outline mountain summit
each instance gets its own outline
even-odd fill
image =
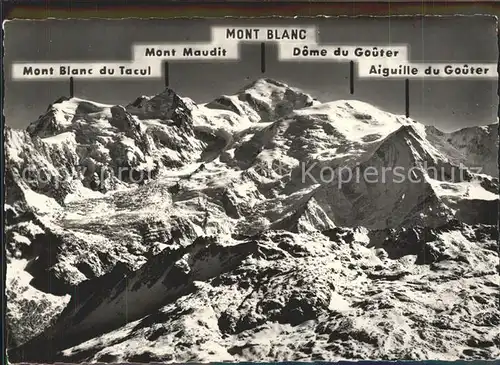
[[[498,263],[498,126],[475,126],[449,134],[354,99],[322,103],[300,90],[274,80],[259,79],[231,95],[225,95],[200,105],[168,88],[154,96],[141,96],[127,105],[107,105],[77,98],[61,98],[24,131],[5,129],[6,183],[7,320],[10,361],[18,362],[127,362],[306,361],[345,359],[493,359],[500,356],[500,322],[494,298],[500,286],[495,268]]]
[[[226,109],[234,112],[239,115],[246,115],[253,121],[268,122],[284,116],[288,114],[294,110],[314,105],[316,102],[311,96],[296,88],[290,87],[286,84],[272,79],[259,79],[244,87],[234,95],[228,96],[224,95],[207,104],[206,107],[217,109]]]

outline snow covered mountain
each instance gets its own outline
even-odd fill
[[[473,127],[466,128],[450,133],[444,133],[432,127],[427,127],[427,131],[430,139],[438,146],[447,151],[448,158],[452,160],[456,163],[461,163],[481,169],[481,172],[498,178],[498,160],[493,157],[498,156],[498,121],[497,123],[485,126]]]
[[[260,79],[232,95],[224,95],[207,104],[198,104],[167,89],[154,97],[141,96],[127,106],[101,104],[76,98],[61,98],[24,131],[6,129],[6,216],[9,355],[11,361],[115,362],[256,361],[364,359],[490,359],[500,357],[500,317],[495,296],[498,291],[498,124],[445,133],[403,116],[396,116],[356,100],[321,103],[302,91],[273,80]]]

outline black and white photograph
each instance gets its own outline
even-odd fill
[[[499,192],[498,55],[497,17],[463,16],[130,19],[112,20],[12,20],[4,22],[4,238],[7,352],[9,363],[174,363],[375,360],[492,360],[500,358],[500,341],[498,221]]]

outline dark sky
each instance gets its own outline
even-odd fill
[[[210,24],[245,25],[260,25],[317,24],[319,31],[319,42],[350,45],[404,43],[410,44],[410,57],[412,62],[498,62],[496,19],[492,17],[430,17],[422,18],[404,17],[400,18],[366,18],[353,20],[348,18],[245,20],[230,19],[223,20],[77,20],[11,21],[5,24],[5,111],[7,125],[23,129],[46,110],[47,106],[60,96],[68,94],[68,81],[12,81],[10,77],[11,62],[48,61],[79,61],[106,60],[127,61],[131,59],[131,45],[136,42],[148,42],[157,43],[210,40]],[[267,56],[267,72],[263,75],[260,71],[260,50],[258,45],[243,45],[240,60],[236,62],[170,62],[170,84],[180,95],[189,97],[198,102],[207,102],[222,94],[232,94],[248,83],[263,76],[273,78],[302,89],[322,101],[345,99],[357,99],[371,103],[396,114],[404,114],[404,80],[355,80],[355,95],[349,95],[349,67],[348,63],[290,62],[277,62],[277,49],[269,44]],[[411,116],[423,123],[435,126],[443,130],[455,130],[466,126],[496,123],[498,101],[496,80],[454,80],[411,80]],[[75,96],[109,104],[126,104],[140,95],[153,95],[163,90],[163,79],[131,80],[86,80],[75,80]]]

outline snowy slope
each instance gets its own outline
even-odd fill
[[[259,79],[241,89],[234,95],[224,95],[205,105],[208,108],[229,110],[241,116],[247,116],[252,122],[268,122],[281,117],[285,116],[295,110],[319,104],[314,98],[298,89],[272,79]]]
[[[10,279],[8,313],[12,346],[23,345],[10,351],[12,361],[217,361],[332,360],[341,358],[422,359],[493,358],[499,355],[499,337],[491,294],[500,287],[495,273],[498,208],[498,172],[494,170],[498,140],[494,127],[477,127],[446,134],[402,116],[393,115],[356,100],[321,103],[299,90],[274,80],[261,79],[232,94],[201,105],[168,89],[155,96],[143,96],[126,106],[106,105],[76,98],[59,100],[25,131],[6,129],[8,271],[19,276],[24,290]],[[40,317],[39,325],[22,324],[27,312],[25,300],[45,303],[35,314]],[[481,174],[473,168],[477,163],[485,167]],[[451,329],[460,322],[460,332]]]

